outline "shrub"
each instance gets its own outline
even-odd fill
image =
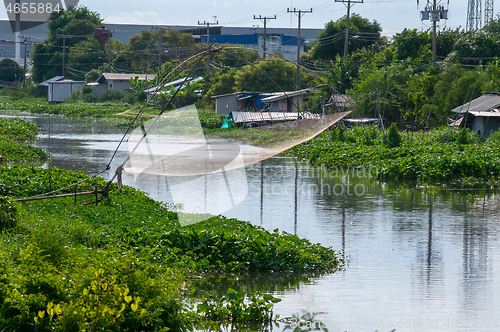
[[[389,128],[387,134],[387,144],[389,148],[392,148],[399,147],[401,143],[401,136],[395,124],[393,123]]]
[[[104,92],[98,97],[98,101],[102,102],[107,101],[118,101],[124,98],[124,94],[123,92],[116,89],[110,88]]]

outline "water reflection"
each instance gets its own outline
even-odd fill
[[[342,170],[328,170],[284,157],[276,157],[247,167],[248,197],[224,215],[246,220],[271,230],[276,228],[340,250],[350,259],[348,269],[332,275],[307,277],[281,274],[231,277],[216,276],[198,289],[213,287],[223,292],[229,287],[273,292],[284,300],[275,307],[275,313],[289,317],[300,312],[326,312],[320,318],[329,331],[415,331],[485,331],[476,325],[452,326],[453,319],[468,319],[485,323],[488,318],[492,327],[500,309],[500,279],[494,277],[500,274],[499,211],[500,196],[496,190],[418,190],[413,184],[383,183],[371,180],[366,173]],[[54,154],[53,165],[91,173],[103,170],[124,131],[111,122],[96,120],[70,120],[61,117],[52,119],[51,148]],[[157,199],[171,200],[165,182],[156,179],[155,188],[149,188],[151,194]],[[33,117],[28,120],[33,121],[46,130],[48,122],[42,117]],[[38,145],[47,148],[47,135],[43,135]],[[281,325],[272,327],[276,331],[284,329]],[[116,160],[124,160],[122,150]]]

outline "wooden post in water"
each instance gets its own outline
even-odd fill
[[[295,201],[294,222],[294,234],[297,235],[298,217],[298,166],[296,163],[295,170],[295,196],[294,203]]]

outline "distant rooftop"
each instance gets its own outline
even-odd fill
[[[102,73],[102,74],[98,79],[96,82],[101,83],[105,81],[106,80],[129,80],[133,78],[139,77],[139,80],[145,80],[146,78],[151,80],[155,79],[156,75],[154,74],[128,74],[108,73]]]

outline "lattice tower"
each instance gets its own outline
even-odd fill
[[[494,0],[485,0],[484,20],[484,22],[485,26],[486,25],[492,20],[493,20],[494,10]]]
[[[467,31],[471,31],[476,29],[480,29],[482,26],[482,17],[481,13],[482,11],[481,4],[481,0],[468,0],[467,21],[466,29]]]

